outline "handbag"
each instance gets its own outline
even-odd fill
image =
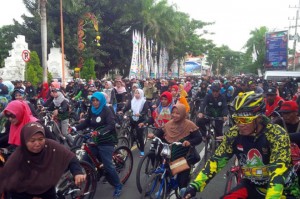
[[[190,169],[190,166],[189,166],[185,157],[180,157],[182,158],[179,158],[169,163],[171,172],[173,176],[174,176],[179,173],[186,170]]]

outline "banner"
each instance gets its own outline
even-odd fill
[[[266,51],[264,63],[265,70],[286,70],[288,65],[288,31],[277,31],[279,32],[274,32],[266,33]]]

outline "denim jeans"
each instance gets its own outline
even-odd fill
[[[121,183],[115,167],[112,161],[112,157],[114,149],[114,146],[107,145],[103,146],[99,146],[99,145],[96,147],[90,147],[90,149],[95,156],[102,161],[104,168],[108,176],[106,177],[108,178],[110,183],[115,187],[120,185]],[[84,160],[91,162],[91,161],[89,158],[85,157]]]

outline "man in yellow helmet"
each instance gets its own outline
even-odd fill
[[[291,161],[290,141],[287,133],[280,125],[271,124],[269,120],[264,114],[265,105],[262,94],[258,94],[253,91],[249,92],[241,93],[235,98],[232,104],[234,111],[233,118],[236,124],[225,134],[222,142],[215,153],[200,172],[196,178],[186,189],[182,189],[181,193],[184,199],[190,198],[196,195],[196,192],[201,192],[209,182],[227,163],[235,154],[243,173],[243,177],[238,185],[220,198],[227,199],[261,199],[299,198],[299,188],[296,181],[291,178],[293,175]]]

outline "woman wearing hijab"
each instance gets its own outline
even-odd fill
[[[190,110],[190,107],[185,97],[181,96],[179,92],[179,87],[177,85],[173,85],[171,88],[171,92],[173,100],[174,105],[175,104],[179,103],[183,104],[186,108],[186,109],[187,114]]]
[[[9,136],[9,138],[8,143],[12,145],[19,146],[20,146],[21,142],[20,133],[21,135],[21,130],[24,126],[25,125],[30,122],[34,122],[38,120],[38,119],[33,116],[28,105],[25,101],[13,100],[15,101],[10,102],[4,110],[4,114],[8,119],[10,123]]]
[[[69,143],[73,143],[73,137],[68,133],[69,121],[69,102],[64,96],[60,90],[56,88],[53,88],[51,91],[51,95],[53,96],[53,100],[50,104],[48,108],[49,111],[53,111],[53,113],[52,117],[57,118],[61,129],[62,134],[68,139]]]
[[[44,102],[46,102],[48,98],[49,88],[49,86],[47,82],[46,82],[42,84],[41,88],[42,88],[39,94],[38,93],[38,98],[42,98]]]
[[[127,91],[125,87],[125,84],[121,81],[123,80],[117,79],[115,81],[115,85],[114,89],[115,89],[116,98],[118,105],[117,110],[120,110],[124,107],[120,104],[123,103],[125,100],[125,96],[126,98]]]
[[[179,84],[179,92],[181,97],[183,97],[187,98],[188,96],[188,95],[185,89],[184,90],[184,86],[181,84]]]
[[[107,104],[113,105],[112,106],[113,108],[115,113],[116,113],[117,107],[117,101],[116,96],[115,89],[114,89],[111,81],[106,81],[104,86],[106,87],[103,90],[103,92],[107,94],[108,98],[107,99]]]
[[[135,92],[134,96],[130,103],[127,104],[127,105],[122,112],[123,113],[127,112],[129,110],[133,111],[132,112],[132,116],[130,120],[130,123],[132,127],[136,130],[137,134],[137,138],[140,145],[140,157],[144,157],[144,137],[143,135],[144,131],[143,127],[145,123],[148,123],[148,110],[149,108],[148,103],[145,103],[146,101],[143,90],[141,89],[136,89]]]
[[[75,178],[75,184],[78,186],[85,181],[86,176],[82,172],[80,165],[74,153],[68,150],[63,146],[56,142],[45,138],[45,131],[42,125],[36,122],[30,122],[22,128],[21,135],[21,144],[10,157],[2,169],[0,175],[1,182],[6,182],[4,183],[0,183],[0,193],[5,191],[10,193],[12,199],[31,199],[35,198],[52,199],[56,198],[55,186],[67,168],[69,169]]]
[[[4,146],[3,142],[4,143],[9,144],[12,146],[19,146],[21,143],[20,138],[21,130],[27,123],[36,121],[39,122],[38,119],[33,116],[27,103],[23,101],[15,100],[14,100],[7,105],[3,112],[4,116],[7,117],[7,121],[5,125],[5,133],[1,134],[0,133],[1,137],[0,139],[1,141],[0,148]],[[46,128],[46,137],[52,139],[54,139],[52,135],[52,134],[48,128]]]
[[[75,127],[72,127],[73,130],[82,130],[88,127],[98,131],[100,133],[97,135],[95,135],[94,140],[97,145],[96,154],[94,155],[100,155],[103,164],[105,169],[111,180],[111,183],[114,185],[115,189],[114,193],[114,197],[119,197],[122,189],[122,185],[112,161],[112,156],[114,149],[114,147],[117,142],[117,135],[115,129],[115,119],[114,115],[112,111],[106,104],[106,100],[104,94],[100,92],[96,92],[92,94],[91,102],[92,106],[88,112],[87,118],[81,123]]]
[[[157,108],[153,111],[152,115],[154,120],[154,126],[158,128],[162,128],[170,119],[171,121],[171,113],[173,106],[172,99],[172,95],[170,92],[166,91],[162,93],[160,97],[160,102]]]
[[[185,106],[182,104],[175,104],[172,109],[172,119],[168,122],[165,125],[155,136],[159,137],[165,141],[170,144],[174,142],[182,142],[182,145],[173,145],[171,152],[171,161],[175,160],[182,157],[186,157],[189,151],[191,146],[196,146],[200,144],[202,140],[202,138],[197,126],[191,121],[186,119],[187,114]],[[177,180],[179,188],[187,186],[190,180],[189,178],[190,174],[190,170],[186,170],[177,174]],[[196,158],[197,152],[193,150],[193,158],[187,158],[188,164],[194,164],[199,161],[199,157]]]

